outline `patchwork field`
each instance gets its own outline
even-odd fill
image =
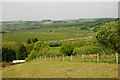
[[[2,69],[2,77],[5,78],[117,78],[118,76],[118,64],[98,63],[78,62],[76,62],[72,61],[74,62],[62,61],[54,61],[50,60],[44,61],[46,60],[39,61],[41,60],[37,60],[35,61],[27,62],[25,63],[12,66],[6,67]]]

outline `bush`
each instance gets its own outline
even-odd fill
[[[17,51],[18,44],[14,42],[3,42],[2,45],[2,47],[5,47],[11,49],[16,53]]]
[[[31,41],[29,37],[28,40],[26,42],[27,44],[31,44]]]
[[[62,43],[60,42],[50,42],[47,44],[51,47],[56,47],[61,46]]]
[[[49,45],[46,43],[44,43],[40,41],[39,41],[37,42],[36,42],[34,47],[30,54],[29,54],[28,58],[25,59],[28,61],[34,59],[38,58],[37,57],[45,55],[49,49]]]
[[[82,47],[88,45],[88,41],[84,39],[80,39],[80,40],[74,42],[73,45],[76,47]]]
[[[16,57],[16,59],[20,60],[18,59],[25,59],[28,55],[27,51],[24,45],[22,44],[21,43],[18,47]]]
[[[119,53],[120,49],[120,27],[118,25],[119,22],[109,22],[111,23],[107,23],[99,29],[94,37],[95,37],[97,43],[98,43],[106,49],[110,48],[115,51]]]
[[[60,53],[61,53],[65,55],[71,56],[69,55],[73,54],[74,46],[72,43],[65,43],[61,46]]]
[[[31,42],[35,43],[39,40],[36,38],[35,38],[31,40],[33,41]]]
[[[16,59],[15,53],[12,49],[5,47],[3,47],[2,50],[2,61],[10,62],[14,60],[15,59]]]
[[[76,48],[74,49],[73,54],[92,54],[101,53],[99,54],[103,53],[103,49],[99,47],[95,46],[83,46],[85,47]]]
[[[26,44],[24,45],[26,49],[28,54],[30,54],[34,46],[33,44]]]

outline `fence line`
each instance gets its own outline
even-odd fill
[[[59,56],[59,58],[56,54],[54,57],[51,57],[51,55],[49,56],[49,60],[54,60],[52,59],[56,60],[65,61],[67,58],[67,62],[68,60],[73,61],[78,60],[76,61],[86,62],[87,59],[89,63],[90,62],[93,62],[94,61],[98,63],[101,61],[102,62],[106,62],[107,63],[111,61],[112,61],[109,56],[109,58],[108,59],[108,55],[107,53],[106,57],[100,57],[99,53],[97,53],[96,56],[91,56],[91,54],[87,55],[82,54],[82,56],[78,56],[78,55],[75,56],[71,55],[70,58],[70,60],[68,56],[66,56],[66,59],[64,55],[63,56]],[[114,58],[113,57],[111,58],[116,60],[115,63],[117,63],[118,65],[119,61],[118,63],[118,58],[119,54],[117,52],[116,55]],[[46,61],[48,58],[47,59],[45,55],[44,59],[45,58]],[[40,60],[42,60],[42,58],[40,55]],[[59,59],[56,58],[58,57]],[[95,57],[95,58],[94,59],[94,57]],[[80,58],[81,58],[81,59],[80,60]],[[103,59],[100,59],[101,58]],[[114,61],[115,60],[113,60],[113,61]]]

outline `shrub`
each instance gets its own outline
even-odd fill
[[[18,47],[16,57],[16,59],[20,60],[18,59],[25,59],[28,55],[27,51],[24,45],[22,44],[21,43]]]
[[[24,45],[26,49],[28,54],[30,54],[34,46],[33,44],[26,44]]]
[[[60,53],[63,53],[65,55],[69,55],[73,54],[74,46],[72,43],[66,43],[62,44],[60,51]]]
[[[61,46],[62,43],[60,42],[50,42],[47,44],[51,47],[56,47]]]
[[[97,42],[98,43],[106,49],[110,48],[115,51],[119,53],[120,49],[120,27],[118,25],[119,22],[109,22],[111,23],[107,23],[99,29],[95,36],[94,36]]]
[[[31,44],[31,41],[29,37],[28,40],[26,42],[27,44]]]
[[[82,46],[84,47],[76,48],[74,49],[73,54],[93,54],[100,53],[100,55],[103,51],[103,49],[99,47],[95,46]]]
[[[84,39],[80,39],[80,40],[74,42],[73,45],[76,47],[82,47],[88,45],[88,41]]]
[[[14,42],[3,42],[2,45],[2,47],[5,47],[11,49],[16,53],[17,51],[18,44]]]
[[[14,60],[15,59],[16,59],[15,53],[12,49],[5,47],[3,47],[2,50],[2,61],[4,61],[9,62]]]
[[[47,52],[49,49],[49,45],[46,43],[44,43],[40,41],[36,42],[34,47],[30,54],[27,56],[29,57],[25,59],[28,61],[34,59],[38,58],[36,57],[42,56],[46,54],[47,54]]]
[[[35,43],[39,40],[36,38],[35,38],[31,40],[33,41],[31,42]]]

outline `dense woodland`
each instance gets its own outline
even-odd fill
[[[93,19],[84,19],[57,21],[48,20],[36,21],[4,21],[2,27],[3,27],[3,31],[0,33],[3,35],[2,48],[2,61],[11,62],[11,61],[16,59],[19,60],[24,60],[29,61],[40,57],[51,56],[59,56],[63,55],[68,56],[73,55],[92,54],[100,53],[98,54],[102,55],[108,53],[106,54],[111,54],[120,53],[120,29],[118,25],[119,21],[119,19],[113,18],[97,18]],[[12,38],[15,37],[17,38]]]

